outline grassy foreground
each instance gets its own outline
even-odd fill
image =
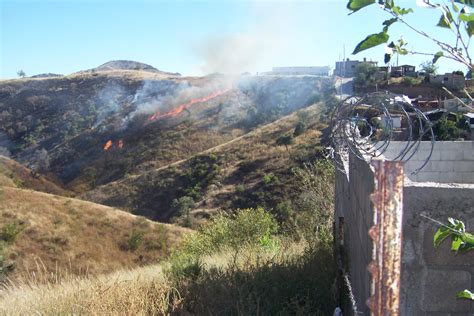
[[[262,209],[249,209],[230,215],[221,214],[195,234],[188,235],[180,248],[165,264],[120,271],[112,274],[88,278],[72,277],[47,284],[36,283],[32,281],[7,285],[0,293],[0,313],[6,314],[157,314],[305,314],[327,315],[335,307],[331,289],[334,278],[331,250],[328,242],[321,239],[319,243],[311,245],[303,241],[296,241],[278,234],[278,225],[274,218]]]
[[[48,276],[49,283],[38,282],[41,278],[6,283],[4,289],[0,290],[0,314],[132,314],[137,315],[190,314],[273,315],[277,314],[330,315],[335,307],[333,288],[335,277],[335,267],[332,255],[332,205],[333,187],[331,182],[333,171],[326,163],[316,163],[294,172],[304,182],[304,190],[296,204],[301,212],[289,216],[291,220],[278,222],[276,217],[263,208],[247,209],[219,213],[214,216],[195,233],[185,234],[179,248],[162,264],[121,271],[96,277],[63,277],[57,280]]]

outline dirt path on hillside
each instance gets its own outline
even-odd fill
[[[283,117],[275,121],[258,128],[224,143],[218,145],[197,153],[191,156],[171,163],[155,169],[145,171],[145,173],[150,171],[159,172],[167,169],[171,167],[179,165],[193,158],[194,157],[216,151],[243,139],[261,133],[275,125],[279,124],[281,121],[286,120],[291,117],[295,115],[295,111],[289,115]],[[135,174],[131,175],[125,179],[121,179],[105,184],[94,189],[88,192],[95,191],[103,187],[111,186],[127,181],[135,179],[141,176],[143,174]],[[80,195],[89,193],[86,192]]]

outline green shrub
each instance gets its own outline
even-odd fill
[[[184,240],[182,251],[196,255],[208,255],[217,253],[223,250],[229,250],[236,252],[246,247],[255,247],[268,245],[268,240],[272,240],[275,236],[279,228],[276,219],[262,208],[248,209],[240,210],[233,214],[220,213],[211,218],[210,222],[199,229],[197,233]]]
[[[245,190],[245,186],[243,184],[239,184],[238,186],[237,184],[235,188],[236,192],[241,193],[243,193]]]
[[[6,224],[2,227],[0,235],[0,239],[6,243],[7,244],[12,244],[16,239],[19,234],[23,229],[24,223],[19,221],[15,221],[10,223]]]
[[[279,181],[278,177],[272,173],[268,173],[270,174],[265,174],[262,180],[265,185],[268,185],[272,183],[278,183]]]
[[[290,145],[292,144],[294,140],[293,138],[293,134],[286,134],[279,136],[276,141],[276,145],[281,146],[285,146],[285,147],[288,151],[288,145]]]
[[[301,121],[299,122],[298,122],[294,130],[293,135],[295,137],[296,137],[302,134],[306,131],[306,124]]]
[[[133,229],[131,234],[126,244],[126,250],[132,251],[136,251],[139,248],[143,241],[145,233],[143,231],[139,230]]]
[[[437,140],[444,141],[457,140],[460,136],[463,130],[457,127],[455,122],[449,120],[445,117],[443,117],[435,123],[433,127],[433,131]]]
[[[278,248],[279,242],[276,235],[279,228],[277,222],[273,216],[262,208],[248,209],[239,210],[234,214],[220,213],[212,217],[209,223],[203,226],[194,234],[188,235],[183,242],[181,248],[176,251],[172,254],[164,271],[167,276],[175,283],[183,282],[183,280],[194,280],[198,277],[202,270],[202,257],[217,254],[227,251],[232,254],[235,263],[241,251],[251,249],[273,249]]]

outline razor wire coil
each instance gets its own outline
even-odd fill
[[[350,97],[343,100],[337,105],[332,114],[331,121],[331,154],[339,164],[351,153],[359,159],[370,161],[375,158],[384,158],[388,160],[406,162],[413,158],[419,150],[422,141],[428,141],[429,147],[425,157],[418,157],[419,164],[411,174],[417,174],[428,162],[433,152],[435,141],[434,133],[432,127],[433,125],[423,112],[411,103],[410,99],[406,96],[385,92],[376,92],[360,97]],[[390,144],[394,141],[402,142],[397,146]]]

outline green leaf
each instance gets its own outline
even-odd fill
[[[368,36],[362,41],[357,45],[352,54],[356,54],[362,51],[376,46],[387,42],[389,38],[389,35],[385,32],[381,32],[379,33],[373,34]]]
[[[389,27],[394,23],[398,21],[398,18],[393,18],[391,19],[385,20],[383,23],[384,26],[383,31],[386,32],[387,32]]]
[[[463,244],[463,242],[460,236],[455,235],[451,238],[453,238],[451,246],[451,250],[457,252]]]
[[[435,64],[438,60],[440,58],[445,54],[441,51],[438,51],[434,56],[433,60],[432,61],[433,64]]]
[[[472,300],[474,300],[474,294],[470,291],[466,289],[466,290],[461,291],[457,293],[457,298],[467,299]]]
[[[393,6],[391,9],[392,11],[396,16],[405,15],[413,12],[413,9],[408,9],[402,8],[398,6]]]
[[[434,236],[434,247],[437,248],[438,248],[441,243],[448,237],[452,234],[452,232],[449,228],[442,226],[436,232]]]
[[[453,229],[461,233],[464,233],[465,231],[465,226],[463,222],[459,220],[451,218],[448,218],[448,222],[451,224]]]
[[[455,2],[464,4],[469,6],[474,7],[474,0],[454,0]]]
[[[474,21],[470,21],[465,24],[467,24],[466,27],[466,31],[470,38],[474,33]]]
[[[448,14],[442,14],[438,23],[437,26],[445,28],[451,28],[451,22],[449,18],[448,19]]]
[[[348,5],[347,3],[347,8],[352,11],[355,12],[367,6],[375,3],[375,0],[349,0]]]
[[[467,14],[461,13],[459,15],[460,20],[465,21],[463,22],[467,22],[474,21],[474,13]]]
[[[454,0],[451,0],[452,5],[453,9],[455,12],[459,12],[459,7],[455,4]]]

